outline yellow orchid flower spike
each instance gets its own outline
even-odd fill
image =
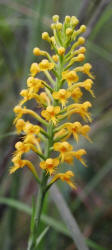
[[[91,142],[89,135],[90,125],[87,123],[92,121],[90,110],[92,106],[91,102],[85,98],[85,90],[89,92],[94,98],[93,85],[94,77],[92,71],[92,67],[90,63],[84,61],[86,58],[85,39],[82,34],[86,31],[86,26],[82,24],[79,28],[77,27],[79,20],[74,16],[66,16],[63,23],[59,22],[59,15],[54,15],[51,27],[53,34],[50,36],[47,31],[42,33],[42,39],[48,42],[51,48],[51,53],[40,49],[38,46],[33,49],[33,55],[35,56],[35,60],[31,65],[29,71],[29,75],[26,81],[26,88],[20,91],[21,100],[14,108],[15,117],[14,122],[18,134],[21,134],[21,139],[15,144],[15,151],[12,158],[12,165],[10,169],[10,174],[26,166],[31,172],[40,186],[38,208],[36,208],[37,214],[32,219],[36,218],[35,225],[33,229],[32,228],[35,237],[30,238],[29,245],[32,247],[29,249],[35,249],[37,236],[37,231],[40,220],[40,216],[45,195],[48,190],[53,184],[55,182],[59,180],[68,184],[71,188],[76,189],[76,185],[72,179],[74,176],[74,166],[77,162],[76,159],[80,161],[85,167],[87,166],[83,158],[87,153],[84,148],[74,149],[74,145],[73,141],[78,144],[81,135],[82,136]],[[37,164],[33,164],[31,160],[34,157],[27,158],[30,153],[35,154],[38,159]],[[64,164],[72,165],[72,171],[68,167],[68,171],[64,171]],[[44,57],[39,62],[39,56]],[[32,100],[34,100],[35,106],[33,107]],[[63,164],[63,172],[61,169]]]
[[[85,148],[75,151],[69,140],[72,136],[78,144],[80,136],[83,136],[90,141],[92,141],[88,135],[90,131],[90,127],[87,123],[82,125],[81,121],[76,120],[77,116],[86,122],[91,122],[91,115],[88,110],[91,108],[92,104],[87,100],[83,102],[83,95],[84,97],[83,89],[90,92],[90,93],[94,98],[94,93],[92,89],[94,76],[91,72],[92,67],[90,63],[83,63],[85,57],[86,49],[84,45],[85,40],[82,34],[86,29],[86,25],[81,25],[77,30],[77,25],[80,21],[75,17],[66,16],[63,23],[59,22],[59,15],[54,15],[51,27],[53,34],[51,37],[47,32],[42,33],[42,39],[46,41],[50,44],[52,50],[54,50],[52,54],[49,53],[36,47],[32,50],[35,57],[43,56],[44,58],[39,62],[32,62],[30,69],[30,75],[26,81],[27,88],[22,90],[20,94],[22,98],[19,103],[14,109],[16,116],[14,121],[18,134],[22,134],[22,141],[19,141],[15,146],[16,150],[14,154],[14,160],[17,156],[17,161],[13,160],[15,166],[10,169],[10,173],[12,173],[18,169],[20,164],[20,169],[25,163],[25,159],[21,159],[23,155],[27,155],[30,150],[36,153],[40,160],[39,166],[46,175],[46,180],[50,175],[54,175],[55,182],[58,178],[62,179],[65,178],[63,174],[59,175],[60,169],[60,163],[65,162],[73,165],[75,158],[79,160],[82,164],[86,166],[82,156],[86,154]],[[39,112],[28,107],[27,104],[31,99],[34,99],[39,109]],[[80,79],[81,73],[88,77],[81,83]],[[43,73],[46,80],[45,82],[42,77],[38,78],[37,75],[42,75]],[[55,158],[51,157],[54,151],[57,156]],[[34,125],[30,120],[31,116],[35,121]],[[73,121],[70,122],[71,115]],[[27,162],[26,166],[28,167],[29,163]],[[27,116],[29,120],[25,120]],[[45,150],[43,145],[43,144],[45,144]],[[68,172],[72,176],[71,172]]]

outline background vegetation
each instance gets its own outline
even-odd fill
[[[112,197],[111,175],[112,163],[112,101],[112,39],[112,1],[106,0],[47,0],[0,0],[0,97],[0,178],[0,249],[5,250],[18,250],[26,249],[28,236],[29,232],[32,197],[36,195],[37,190],[37,186],[31,175],[27,169],[21,170],[13,175],[9,176],[9,167],[11,164],[11,157],[14,150],[14,145],[18,138],[14,131],[13,122],[14,115],[13,108],[17,103],[19,98],[19,92],[23,87],[29,73],[29,66],[34,59],[32,53],[33,47],[37,46],[43,49],[49,49],[47,43],[41,40],[41,32],[50,30],[51,16],[55,14],[60,15],[61,22],[65,15],[75,15],[80,18],[80,23],[85,23],[88,27],[86,34],[87,40],[86,46],[87,50],[86,58],[93,66],[93,70],[96,77],[95,81],[94,90],[96,97],[94,100],[88,95],[89,100],[94,104],[92,109],[93,119],[91,132],[92,144],[84,140],[80,141],[81,146],[85,147],[88,151],[87,160],[88,168],[86,169],[77,162],[74,168],[78,188],[77,191],[73,191],[64,184],[58,183],[59,191],[55,186],[45,203],[42,219],[41,228],[42,231],[47,223],[50,227],[43,241],[40,243],[39,250],[58,250],[73,250],[77,249],[74,241],[75,237],[73,237],[74,231],[70,234],[70,226],[72,217],[68,217],[72,214],[78,223],[80,229],[87,239],[87,244],[89,249],[112,250],[112,205],[111,201]],[[66,202],[59,197],[58,192],[61,192]],[[68,202],[69,210],[65,209]],[[60,198],[61,200],[61,205],[59,209]]]

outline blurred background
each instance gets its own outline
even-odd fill
[[[27,248],[27,241],[29,233],[32,196],[36,196],[37,186],[31,175],[27,169],[21,170],[13,175],[9,175],[9,168],[11,165],[11,159],[15,142],[18,141],[18,137],[14,131],[13,121],[14,117],[13,108],[17,103],[19,99],[19,92],[25,85],[29,72],[29,67],[34,59],[32,52],[33,47],[37,46],[44,50],[49,48],[47,43],[41,40],[41,32],[46,31],[50,32],[51,16],[55,14],[60,15],[60,21],[63,21],[66,15],[76,15],[80,20],[80,24],[85,24],[88,28],[85,36],[87,39],[86,46],[87,50],[86,57],[86,61],[92,63],[95,77],[94,91],[96,96],[93,100],[88,93],[87,97],[93,104],[92,112],[91,137],[94,142],[90,144],[87,140],[81,140],[79,146],[84,147],[88,153],[86,157],[88,168],[84,168],[80,163],[76,162],[75,171],[76,182],[78,187],[77,191],[72,191],[66,184],[60,183],[58,185],[60,191],[69,207],[70,211],[76,220],[80,229],[86,237],[86,241],[89,249],[112,250],[112,187],[111,183],[112,175],[112,82],[112,6],[112,1],[106,0],[47,0],[0,0],[0,249],[5,250],[21,250]],[[58,200],[53,191],[45,202],[41,225],[42,231],[48,223],[50,226],[49,231],[39,247],[39,250],[75,250],[77,248],[67,229],[66,220],[64,223],[60,212],[58,210]]]

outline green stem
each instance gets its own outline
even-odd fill
[[[31,230],[29,239],[28,244],[28,250],[36,250],[36,242],[38,235],[39,231],[40,219],[42,211],[44,201],[46,193],[47,193],[47,188],[46,190],[47,185],[47,181],[49,176],[45,174],[47,173],[45,172],[43,172],[42,179],[40,184],[40,188],[37,196],[37,200],[36,204],[34,208],[34,215],[32,212],[32,217],[33,225],[31,226]],[[51,122],[48,127],[48,131],[47,132],[49,136],[46,147],[45,158],[44,160],[48,158],[50,155],[51,151],[50,149],[53,144],[53,125]]]
[[[48,70],[44,71],[44,73],[50,82],[50,84],[51,82],[54,87],[55,83],[55,82],[48,71],[46,71]]]
[[[39,191],[37,197],[37,201],[35,206],[34,219],[33,230],[31,230],[31,231],[28,244],[28,250],[36,250],[36,242],[38,235],[39,231],[40,219],[42,211],[44,201],[46,192],[45,189],[48,177],[45,173],[43,173],[42,180]]]

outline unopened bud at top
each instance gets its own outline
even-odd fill
[[[51,24],[51,29],[55,29],[56,28],[56,24],[52,23],[54,24]]]
[[[51,42],[54,43],[55,43],[55,39],[53,35],[50,39]]]
[[[73,29],[69,28],[67,28],[66,31],[66,35],[71,35],[73,33]]]
[[[71,19],[71,25],[76,26],[79,22],[79,20],[74,16],[72,16]]]
[[[60,31],[62,28],[62,22],[61,24],[60,22],[56,24],[57,31],[58,29]]]
[[[70,16],[66,16],[65,19],[65,23],[70,23],[70,18],[71,20]]]
[[[48,32],[43,32],[42,35],[42,39],[45,40],[49,41],[50,38]]]
[[[58,15],[54,15],[52,18],[54,22],[58,22],[59,20],[59,16]]]

